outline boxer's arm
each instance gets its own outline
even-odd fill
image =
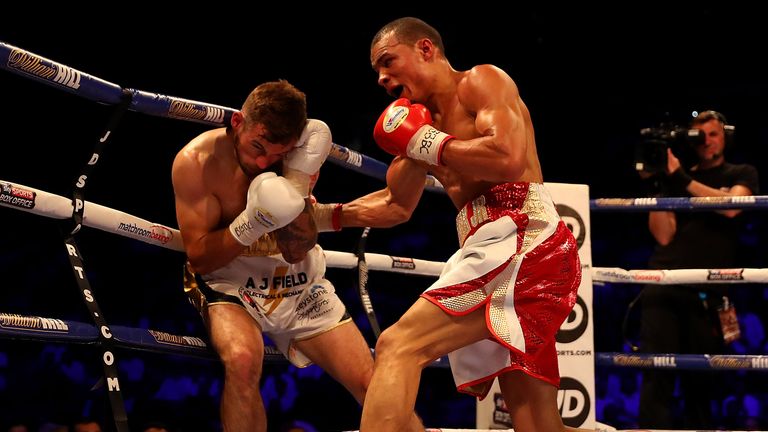
[[[318,231],[314,220],[313,207],[310,196],[319,175],[319,170],[329,154],[332,144],[332,137],[329,127],[324,122],[314,119],[309,119],[299,139],[295,148],[288,153],[283,163],[283,173],[285,177],[305,199],[305,205],[303,210],[296,219],[286,226],[275,232],[278,247],[285,260],[290,263],[297,263],[304,259],[307,253],[317,243]]]
[[[174,160],[172,171],[172,180],[174,189],[177,220],[188,259],[196,272],[204,274],[209,273],[227,264],[242,252],[244,248],[230,233],[227,227],[220,227],[222,209],[218,200],[206,186],[207,182],[203,175],[206,156],[190,150],[182,150]]]
[[[427,171],[424,166],[409,158],[397,156],[392,162],[388,169],[386,177],[387,184],[385,188],[344,204],[340,208],[339,220],[341,227],[377,227],[382,228],[391,227],[408,220],[415,209],[424,190]]]
[[[675,186],[677,189],[684,190],[694,197],[721,197],[744,196],[750,196],[754,193],[749,187],[744,184],[736,184],[726,190],[719,188],[713,188],[709,186],[691,178],[671,149],[667,148],[667,176],[666,181]],[[716,212],[730,218],[737,216],[743,210],[737,209],[730,209],[728,210],[717,210]]]
[[[722,197],[745,196],[749,196],[753,195],[752,191],[747,187],[742,185],[733,185],[727,192],[720,189],[716,189],[708,186],[695,180],[692,180],[687,187],[688,192],[694,197]],[[739,209],[731,209],[727,210],[717,210],[716,212],[730,218],[732,218],[740,214],[743,211]]]
[[[666,246],[671,242],[676,232],[676,217],[674,212],[666,211],[653,211],[649,213],[649,230],[659,245]]]
[[[312,195],[313,189],[319,178],[319,171],[320,165],[316,165],[318,170],[313,174],[308,176],[308,196],[305,200],[305,208],[294,221],[285,227],[275,232],[277,244],[285,260],[290,263],[297,263],[301,261],[306,257],[306,253],[313,248],[317,242],[319,229],[317,228],[314,212],[314,205],[316,201]]]
[[[475,129],[483,136],[468,140],[455,139],[446,143],[442,149],[441,160],[442,164],[459,171],[466,177],[472,177],[492,182],[518,181],[528,166],[527,156],[528,136],[533,137],[533,131],[527,131],[525,120],[527,110],[520,99],[517,86],[507,74],[494,66],[483,65],[474,67],[458,87],[459,102],[469,111],[475,114]]]
[[[275,231],[277,244],[285,260],[290,263],[297,263],[301,261],[306,257],[306,253],[317,243],[318,234],[313,215],[313,208],[310,198],[305,198],[305,206],[303,211],[290,223],[284,227]]]

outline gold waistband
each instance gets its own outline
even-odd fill
[[[459,212],[456,218],[456,223],[459,243],[462,247],[466,239],[472,230],[477,228],[486,222],[490,219],[488,212],[485,195],[481,195],[470,203],[464,206]]]
[[[544,190],[542,184],[526,182],[510,182],[495,185],[462,207],[456,218],[456,224],[460,245],[463,246],[468,236],[485,223],[495,220],[506,215],[512,216],[514,219],[516,214],[524,213],[528,215],[542,213],[547,213],[542,204],[541,195]]]

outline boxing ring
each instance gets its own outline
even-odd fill
[[[183,252],[181,237],[177,229],[86,200],[85,190],[91,170],[97,165],[113,132],[125,111],[216,126],[228,124],[234,109],[202,102],[133,89],[125,88],[0,41],[0,67],[13,73],[101,104],[115,106],[115,110],[76,179],[69,198],[6,179],[0,179],[0,206],[61,221],[67,255],[93,323],[46,317],[22,315],[0,310],[0,339],[88,344],[99,348],[103,362],[104,378],[117,431],[128,430],[127,414],[116,366],[120,359],[115,354],[115,347],[166,354],[175,354],[210,359],[216,358],[201,336],[185,336],[149,329],[112,325],[105,321],[96,301],[99,294],[91,289],[85,269],[89,258],[80,254],[76,240],[83,226],[113,234],[169,250]],[[568,356],[578,356],[577,362],[604,367],[612,367],[738,370],[768,371],[768,356],[732,355],[704,355],[612,353],[595,353],[592,344],[592,282],[605,284],[768,283],[768,269],[749,268],[737,269],[636,270],[594,267],[586,259],[585,282],[590,287],[587,296],[579,289],[582,300],[563,326],[571,328],[582,327],[578,336],[558,341],[563,376],[568,378]],[[588,211],[630,211],[704,209],[763,209],[768,207],[768,196],[717,198],[598,199],[588,201],[579,212],[568,215],[580,231],[578,237],[588,242],[590,231],[588,221]],[[353,253],[326,250],[328,267],[406,274],[431,277],[439,276],[443,262],[360,251]],[[610,428],[595,421],[594,370],[576,395],[574,389],[562,389],[558,396],[565,423],[571,426]],[[328,161],[346,169],[384,181],[387,164],[334,143]],[[486,399],[491,406],[478,406],[478,428],[498,429],[508,425],[503,417],[503,408],[492,394]],[[359,296],[374,328],[378,325],[363,282]],[[283,362],[282,354],[267,346],[265,361]],[[429,176],[426,189],[440,194],[442,188],[438,181]],[[447,360],[441,359],[435,365],[447,367]]]

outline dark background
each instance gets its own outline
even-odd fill
[[[580,6],[521,6],[510,2],[503,13],[484,3],[440,12],[435,8],[399,9],[374,4],[377,13],[346,19],[328,17],[328,7],[273,7],[267,9],[222,4],[216,9],[160,11],[148,8],[85,20],[75,7],[51,12],[47,24],[31,11],[0,16],[0,40],[119,85],[237,108],[253,87],[266,80],[286,78],[307,94],[309,115],[327,121],[337,143],[386,162],[391,158],[376,147],[371,138],[372,124],[391,99],[377,85],[369,60],[370,39],[379,27],[394,18],[414,14],[441,31],[451,65],[460,71],[484,62],[498,65],[512,76],[532,114],[545,181],[589,184],[591,198],[643,196],[644,190],[633,168],[633,155],[640,129],[666,120],[685,126],[693,110],[716,109],[737,127],[736,144],[726,155],[730,161],[751,163],[766,174],[768,71],[763,58],[768,36],[757,10],[705,3],[671,7],[647,4],[598,9]],[[112,110],[1,70],[3,143],[0,155],[0,179],[67,196]],[[86,228],[79,238],[89,278],[109,323],[201,335],[199,320],[180,292],[180,254]],[[90,179],[85,199],[159,223],[176,227],[170,173],[173,156],[206,126],[128,112]],[[87,321],[55,223],[44,218],[0,207],[3,234],[0,243],[0,311]],[[37,391],[36,370],[77,363],[98,363],[90,350],[0,340],[0,395],[0,427],[14,412],[27,419],[66,422],[73,414],[102,416],[103,394],[87,391],[99,375],[98,368]],[[124,392],[130,400],[145,395],[150,402],[132,401],[133,419],[162,419],[182,429],[217,415],[215,405],[218,365],[211,362],[126,353],[124,364],[141,364],[145,374],[125,373],[145,383],[140,393],[129,377]],[[372,232],[368,251],[436,260],[446,260],[457,246],[452,221],[455,213],[445,196],[427,193],[410,224]],[[593,263],[602,267],[643,268],[652,244],[643,213],[592,213]],[[448,371],[427,372],[419,408],[430,426],[471,427],[474,423],[473,400],[454,395]],[[619,351],[625,347],[616,329],[635,287],[596,287],[596,350]],[[384,327],[394,321],[430,280],[375,274],[371,282],[376,308]],[[300,387],[300,405],[309,411],[270,409],[273,428],[286,419],[313,415],[311,395],[339,397],[337,421],[312,419],[321,430],[355,429],[356,405],[329,380],[322,384],[327,391]],[[379,182],[326,163],[315,193],[322,202],[346,201],[382,186]],[[745,239],[750,251],[744,266],[765,266],[765,254],[758,246],[765,238],[761,213],[749,215]],[[332,269],[329,274],[366,333],[370,333],[354,296],[351,273]],[[320,237],[325,249],[352,251],[359,229]],[[50,414],[30,414],[18,406],[32,407],[42,394],[68,401]],[[303,377],[286,366],[270,366],[264,374],[297,383],[327,379]],[[177,399],[162,400],[160,388],[174,375],[194,383],[178,384]],[[600,420],[632,427],[632,408],[625,419],[598,412]],[[169,415],[184,402],[185,421]],[[599,388],[617,375],[598,375]],[[759,316],[766,317],[759,301],[751,305]],[[74,385],[82,395],[75,397],[64,385]],[[201,406],[190,409],[190,399]],[[77,398],[93,403],[84,407]]]

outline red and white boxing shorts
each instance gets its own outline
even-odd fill
[[[556,333],[575,303],[581,278],[581,271],[576,241],[559,216],[548,192],[542,184],[518,182],[497,185],[464,206],[456,219],[461,248],[449,259],[439,279],[421,295],[451,315],[464,315],[484,306],[487,325],[493,337],[459,349],[449,354],[450,363],[458,390],[482,398],[486,396],[496,376],[512,370],[521,370],[531,376],[559,386],[559,374],[555,344]]]

